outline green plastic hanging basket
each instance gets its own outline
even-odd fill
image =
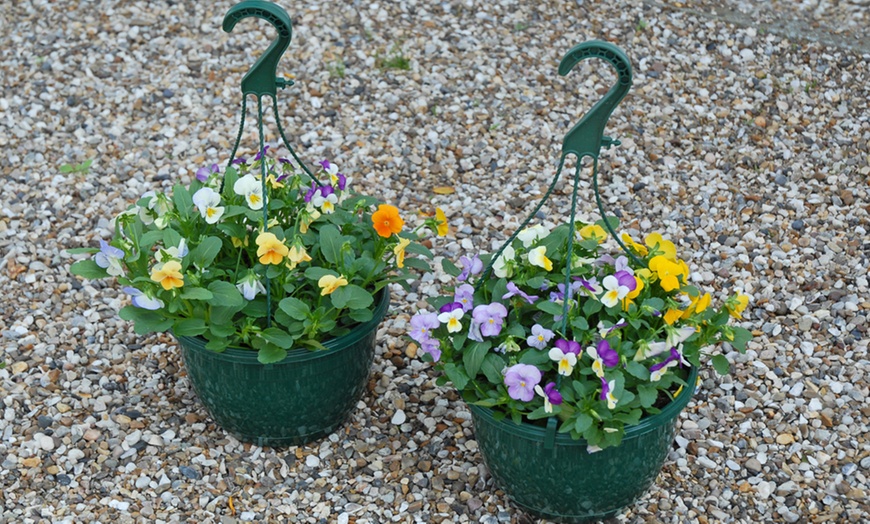
[[[530,513],[558,522],[573,523],[592,522],[611,517],[640,498],[653,484],[665,461],[675,436],[676,420],[693,395],[698,374],[697,368],[692,367],[686,380],[688,386],[658,414],[643,419],[637,424],[626,428],[625,437],[620,445],[589,454],[585,440],[574,440],[568,435],[560,434],[548,445],[546,428],[527,423],[515,424],[510,419],[496,420],[491,409],[470,404],[476,438],[482,455],[496,486],[504,490],[514,503]]]
[[[376,330],[389,309],[389,294],[385,287],[377,298],[372,320],[356,326],[349,334],[322,342],[328,350],[312,351],[305,349],[290,350],[285,360],[265,366],[257,361],[257,351],[231,347],[220,353],[205,349],[205,340],[199,337],[178,336],[185,366],[193,388],[208,412],[219,426],[240,440],[263,446],[279,447],[304,444],[332,433],[346,421],[364,392],[373,360]]]

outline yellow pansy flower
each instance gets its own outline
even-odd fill
[[[583,227],[579,231],[579,235],[585,240],[594,239],[600,244],[606,240],[607,234],[603,227],[599,225],[595,224],[591,224]]]
[[[262,264],[272,264],[276,265],[281,263],[284,257],[288,256],[289,251],[288,247],[272,233],[266,232],[260,233],[255,242],[258,246],[257,253],[259,260]]]
[[[442,237],[448,235],[449,227],[447,221],[446,216],[441,208],[436,208],[435,215],[436,220],[437,224],[437,235]]]
[[[340,287],[348,285],[347,279],[343,276],[336,277],[332,275],[325,275],[318,280],[318,285],[321,289],[321,296],[329,295],[330,294]]]
[[[181,264],[177,261],[171,260],[163,264],[155,267],[151,275],[151,279],[155,282],[159,283],[166,291],[184,286],[183,276],[181,272]]]
[[[393,248],[393,252],[396,256],[397,268],[404,268],[405,251],[406,247],[410,244],[410,240],[406,238],[400,238],[399,243]]]

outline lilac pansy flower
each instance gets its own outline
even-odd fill
[[[431,355],[433,359],[433,361],[438,362],[441,356],[440,341],[436,339],[432,338],[422,341],[421,343],[420,348],[420,352]]]
[[[614,268],[616,272],[625,271],[632,275],[634,274],[634,270],[630,267],[627,256],[621,255],[616,260],[614,264]]]
[[[539,297],[535,295],[531,296],[522,291],[517,285],[512,282],[507,282],[507,291],[501,298],[504,300],[514,296],[519,296],[528,302],[531,306]]]
[[[143,309],[154,311],[164,307],[164,303],[161,299],[149,296],[139,289],[132,287],[124,287],[123,291],[131,296],[131,301],[134,306]]]
[[[94,262],[100,267],[106,269],[107,273],[112,276],[120,276],[124,274],[124,270],[122,262],[125,255],[124,251],[107,243],[101,239],[100,242],[100,252],[96,253],[94,257]]]
[[[625,287],[630,291],[634,291],[638,283],[632,273],[623,270],[617,272],[612,276],[616,277],[618,284]]]
[[[482,271],[483,265],[478,255],[474,255],[472,259],[465,256],[460,257],[460,263],[463,269],[457,277],[457,281],[465,281],[471,275],[477,275]]]
[[[211,175],[219,173],[219,166],[216,164],[211,164],[211,166],[205,166],[200,168],[196,171],[195,176],[197,180],[203,183],[207,182],[211,176]]]
[[[411,330],[408,335],[416,341],[421,344],[431,338],[431,331],[438,328],[440,324],[437,313],[418,313],[412,317],[410,322]]]
[[[270,147],[269,145],[265,145],[263,150],[260,151],[255,155],[254,160],[255,161],[261,160],[265,155],[268,151]]]
[[[454,302],[461,303],[463,311],[467,312],[473,309],[473,301],[474,287],[468,284],[462,284],[455,289],[454,296]]]
[[[515,364],[507,369],[505,373],[504,382],[508,389],[509,396],[514,399],[526,402],[531,401],[534,397],[534,389],[540,382],[542,377],[542,373],[537,367],[526,364]]]
[[[492,337],[498,335],[501,331],[504,319],[506,318],[508,313],[506,307],[499,303],[495,302],[488,305],[480,305],[474,308],[472,316],[475,323],[480,326],[480,332],[482,336]]]
[[[542,350],[546,347],[549,342],[555,335],[553,331],[549,330],[538,324],[535,324],[531,329],[531,334],[527,339],[527,343],[528,345],[537,349]]]

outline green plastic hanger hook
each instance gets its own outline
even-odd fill
[[[255,63],[243,78],[241,84],[241,88],[244,95],[253,94],[259,97],[267,94],[275,98],[277,91],[277,87],[285,88],[294,82],[278,78],[276,73],[278,64],[283,54],[290,44],[292,33],[292,26],[290,17],[284,9],[275,4],[261,0],[245,0],[234,6],[225,15],[222,25],[223,30],[228,33],[232,31],[238,21],[250,17],[256,17],[267,21],[274,26],[277,31],[277,37],[262,56]]]
[[[608,148],[612,145],[619,145],[618,141],[603,135],[605,126],[612,112],[625,96],[631,86],[632,78],[631,64],[625,54],[616,46],[607,42],[594,40],[580,44],[571,49],[561,60],[558,71],[560,76],[565,76],[581,61],[587,58],[599,58],[611,64],[616,69],[617,81],[600,101],[596,103],[566,135],[563,141],[562,153],[563,157],[573,152],[579,159],[587,155],[597,159],[602,145]]]

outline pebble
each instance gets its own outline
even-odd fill
[[[398,409],[394,414],[391,419],[391,423],[395,425],[399,425],[403,424],[406,420],[406,416],[404,410]]]

